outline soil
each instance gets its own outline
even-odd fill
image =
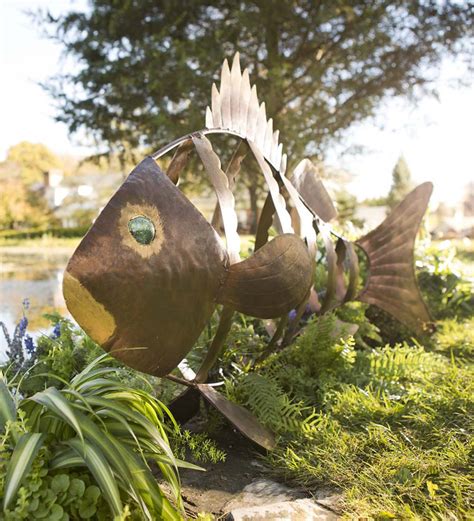
[[[260,477],[269,475],[269,469],[265,466],[260,457],[265,452],[230,427],[224,427],[219,433],[212,437],[220,448],[226,452],[227,456],[225,462],[214,464],[210,463],[199,465],[206,468],[206,472],[202,472],[185,469],[180,470],[182,485],[182,494],[186,510],[190,516],[195,516],[200,512],[213,513],[218,519],[223,518],[226,512],[225,505],[248,484]]]

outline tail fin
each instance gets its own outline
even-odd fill
[[[369,273],[366,286],[359,296],[358,300],[374,305],[388,312],[403,323],[418,332],[424,331],[423,325],[431,320],[428,309],[421,295],[416,279],[414,268],[414,243],[422,219],[427,207],[433,188],[432,183],[427,182],[422,184],[409,193],[406,197],[377,228],[358,240],[356,244],[362,248],[367,255],[369,263]]]

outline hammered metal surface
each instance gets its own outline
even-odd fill
[[[235,210],[235,199],[229,185],[229,180],[226,174],[222,171],[220,159],[214,151],[210,142],[206,137],[201,134],[193,135],[192,140],[208,174],[210,180],[216,193],[221,212],[221,216],[225,232],[229,259],[232,264],[240,261],[240,237],[237,231],[238,222]]]
[[[239,405],[233,403],[228,400],[209,385],[205,384],[198,384],[197,387],[207,401],[208,401],[217,409],[244,435],[259,445],[269,450],[275,449],[276,443],[274,434],[260,423],[251,413]]]
[[[356,252],[352,243],[342,238],[339,238],[336,245],[337,264],[336,283],[337,284],[336,293],[338,299],[341,304],[352,300],[357,296],[357,287],[359,276],[359,266]],[[344,279],[344,264],[348,264],[349,280],[347,286]]]
[[[147,158],[133,171],[102,212],[69,261],[66,280],[71,276],[113,317],[116,327],[111,337],[102,345],[111,354],[133,368],[148,373],[161,376],[173,370],[194,344],[215,308],[215,296],[225,276],[228,257],[211,226],[160,169],[152,158]],[[151,208],[155,209],[161,220],[161,249],[147,258],[124,242],[128,229],[122,230],[121,213],[132,204],[132,208],[142,209],[145,217]],[[64,285],[66,302],[71,314],[77,318],[82,316],[81,306],[88,304],[77,300],[74,292]],[[92,325],[85,324],[86,331],[97,341],[103,340],[94,336]],[[148,246],[138,245],[145,253],[153,244]]]
[[[296,236],[291,234],[279,235],[257,251],[250,257],[244,261],[230,266],[227,277],[216,301],[243,313],[260,318],[277,318],[297,307],[303,300],[311,288],[312,282],[312,269],[313,261],[309,254],[303,241]]]
[[[432,192],[433,185],[428,182],[417,187],[400,203],[380,226],[356,242],[366,253],[369,261],[369,275],[366,287],[357,298],[364,302],[375,305],[388,312],[396,318],[418,332],[423,332],[424,324],[430,322],[430,316],[417,284],[414,266],[413,253],[416,236]]]
[[[256,87],[251,87],[247,70],[241,73],[239,53],[235,53],[231,70],[225,59],[221,71],[220,92],[214,84],[212,90],[212,108],[208,108],[206,112],[206,128],[211,129],[215,128],[224,129],[237,133],[243,138],[255,143],[265,158],[276,170],[280,171],[282,164],[282,146],[279,142],[279,131],[273,131],[273,119],[267,119],[265,103],[259,104]]]
[[[315,214],[326,222],[329,222],[337,216],[337,212],[331,199],[318,173],[317,169],[309,159],[303,159],[294,170],[292,180],[296,188],[307,205],[313,210]]]

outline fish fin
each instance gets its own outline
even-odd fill
[[[242,138],[254,143],[268,162],[278,171],[285,171],[285,162],[282,145],[279,141],[279,132],[273,128],[273,122],[271,118],[267,119],[265,104],[259,102],[255,85],[251,86],[247,69],[241,70],[239,53],[237,52],[233,57],[231,69],[225,59],[221,71],[221,80],[219,90],[214,84],[212,90],[212,105],[206,112],[206,128],[224,130],[234,132]]]
[[[428,309],[423,299],[417,283],[414,267],[414,247],[416,236],[429,201],[433,188],[433,184],[428,182],[420,185],[407,195],[405,199],[400,203],[378,227],[356,242],[367,255],[369,263],[369,273],[366,285],[362,292],[358,295],[358,300],[374,305],[389,313],[401,322],[419,333],[425,330],[424,324],[429,323],[431,319]]]
[[[188,162],[189,155],[194,147],[192,140],[188,139],[179,145],[174,154],[170,162],[166,171],[166,174],[171,181],[176,185],[178,184],[180,177],[181,171],[184,169]]]
[[[220,412],[244,435],[251,440],[266,449],[271,450],[275,448],[276,443],[274,434],[266,427],[261,424],[254,415],[250,413],[247,409],[230,401],[208,384],[197,384],[196,387],[201,392],[202,396]]]
[[[293,234],[284,234],[277,237],[263,246],[246,260],[231,265],[228,270],[227,276],[220,290],[217,298],[218,302],[238,311],[259,318],[273,318],[280,317],[299,305],[308,293],[312,283],[313,262],[303,241],[297,236]]]
[[[292,181],[301,196],[310,209],[319,217],[327,223],[337,216],[337,212],[332,200],[323,183],[318,173],[316,166],[308,159],[303,159],[296,167],[293,173]]]

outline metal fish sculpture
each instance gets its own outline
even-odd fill
[[[426,183],[412,191],[381,225],[354,244],[333,232],[327,223],[336,216],[335,208],[311,162],[306,158],[298,164],[290,178],[285,175],[287,159],[272,120],[267,118],[265,104],[259,102],[255,85],[251,87],[247,70],[241,71],[239,57],[236,53],[231,70],[224,60],[219,91],[213,84],[211,108],[207,107],[205,128],[177,139],[140,163],[131,173],[100,214],[70,259],[64,275],[63,292],[70,313],[87,333],[109,353],[132,368],[157,376],[164,376],[188,386],[188,390],[175,403],[177,416],[194,411],[201,395],[221,412],[244,434],[267,449],[274,447],[274,435],[243,408],[228,401],[206,382],[226,338],[235,311],[265,319],[279,319],[271,343],[290,335],[308,303],[314,312],[322,314],[345,302],[357,299],[380,307],[419,332],[430,318],[417,286],[413,263],[413,248],[416,235],[432,191],[432,184]],[[268,186],[268,194],[258,223],[254,254],[242,261],[233,191],[243,158],[250,151],[253,155]],[[217,206],[212,222],[208,222],[176,185],[193,149],[197,152],[217,196]],[[186,357],[218,306],[222,306],[217,332],[197,375],[190,381],[168,374]],[[206,134],[231,134],[242,140],[225,171]],[[312,285],[318,237],[324,242],[328,272],[326,292],[321,302]],[[359,274],[356,246],[366,252],[370,273],[362,292],[357,291]],[[158,167],[157,160],[175,148],[175,152],[165,173]],[[226,245],[215,231],[218,223],[223,225]],[[272,224],[280,234],[269,241],[269,230]],[[288,312],[297,310],[289,322]],[[347,267],[348,283],[344,275]]]

